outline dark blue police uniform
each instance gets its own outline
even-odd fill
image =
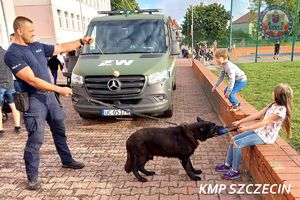
[[[24,157],[27,176],[28,180],[36,180],[38,176],[38,171],[40,160],[40,149],[44,141],[45,125],[45,120],[48,123],[54,140],[55,146],[63,164],[67,164],[72,162],[72,157],[66,141],[65,128],[64,122],[66,115],[53,92],[40,91],[26,83],[25,81],[18,79],[20,84],[21,90],[29,93],[29,104],[30,102],[29,110],[23,114],[25,126],[28,133],[28,138],[24,152]],[[54,46],[35,42],[26,46],[20,45],[15,43],[11,44],[6,53],[4,58],[5,62],[11,69],[14,74],[15,74],[28,65],[32,70],[35,76],[48,82],[51,83],[51,80],[47,64],[47,60],[46,57],[52,57],[54,50]]]

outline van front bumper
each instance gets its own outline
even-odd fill
[[[146,86],[141,93],[142,94],[131,96],[125,96],[114,98],[105,98],[93,97],[89,95],[84,87],[73,87],[73,92],[72,101],[75,111],[79,113],[79,114],[100,116],[100,117],[104,117],[103,112],[104,109],[111,109],[110,107],[96,103],[89,102],[89,99],[94,99],[104,103],[112,106],[116,109],[120,108],[130,110],[131,114],[134,115],[133,113],[140,113],[149,114],[154,116],[161,115],[171,107],[172,103],[172,89],[166,81],[149,86]]]

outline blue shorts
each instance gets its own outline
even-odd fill
[[[7,89],[3,88],[0,88],[0,107],[4,106],[3,105],[4,96],[5,96],[9,104],[14,103],[12,94],[16,91],[15,90],[14,88]]]

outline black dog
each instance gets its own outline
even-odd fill
[[[175,127],[163,128],[144,128],[137,131],[128,138],[126,142],[127,156],[127,160],[124,168],[127,173],[133,172],[137,179],[142,182],[146,182],[148,180],[141,176],[138,171],[140,171],[148,176],[156,174],[152,171],[147,171],[144,167],[147,162],[153,159],[153,156],[174,157],[178,158],[180,160],[183,167],[191,179],[196,181],[202,179],[194,174],[201,174],[203,171],[194,169],[190,160],[190,157],[194,152],[198,145],[198,141],[196,140],[204,141],[209,138],[216,136],[216,131],[222,127],[210,122],[198,119],[198,122],[191,124],[180,125]]]

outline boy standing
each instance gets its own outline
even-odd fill
[[[230,110],[234,112],[235,112],[241,109],[241,106],[238,100],[235,96],[239,91],[247,85],[247,77],[245,74],[239,67],[228,60],[229,56],[228,51],[225,49],[220,49],[216,51],[215,56],[216,61],[221,67],[221,69],[219,77],[212,89],[212,92],[215,92],[216,89],[223,80],[225,76],[229,79],[229,83],[227,87],[225,88],[224,92],[225,98],[228,98],[231,103]]]

